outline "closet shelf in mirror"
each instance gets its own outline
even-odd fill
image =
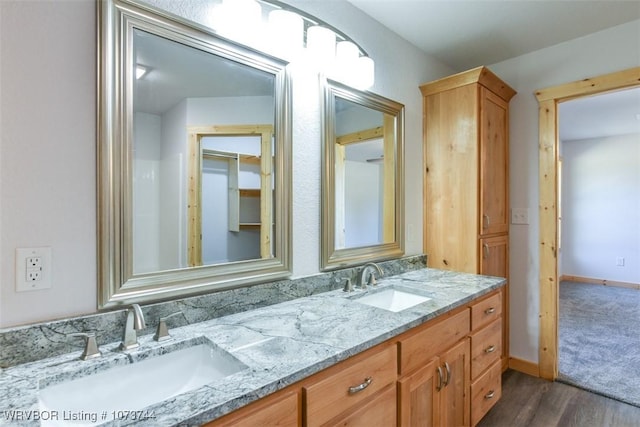
[[[260,197],[261,191],[260,189],[248,188],[245,189],[241,188],[240,190],[239,188],[240,197]]]

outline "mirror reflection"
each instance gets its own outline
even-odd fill
[[[285,277],[290,273],[289,233],[290,141],[290,94],[286,63],[209,34],[185,20],[115,0],[106,0],[101,5],[101,72],[99,160],[100,168],[99,184],[100,278],[99,304],[101,308],[252,284]]]
[[[271,214],[260,219],[260,205],[271,206],[271,191],[261,194],[261,173],[260,162],[265,146],[268,169],[263,171],[264,187],[271,188],[271,161],[275,76],[138,29],[133,32],[133,46],[136,70],[143,70],[134,81],[133,102],[133,142],[134,274],[193,266],[209,265],[271,256],[270,237],[263,238],[270,245],[262,251],[260,244],[260,223],[265,222],[266,234],[270,235]],[[260,123],[260,125],[227,126],[220,129],[221,123]],[[241,213],[251,217],[250,226],[240,220]],[[202,129],[193,129],[195,123]],[[247,108],[249,96],[251,108]]]
[[[328,80],[325,86],[325,150],[323,240],[323,268],[328,269],[368,261],[395,257],[403,254],[401,229],[402,189],[402,123],[403,105],[367,92],[361,92]]]

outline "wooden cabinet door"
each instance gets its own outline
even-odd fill
[[[468,339],[464,339],[449,350],[440,357],[440,363],[445,369],[445,385],[440,392],[440,426],[446,426],[455,427],[468,426],[470,422],[470,401],[469,397],[470,387],[470,347]]]
[[[398,418],[400,427],[435,427],[439,425],[440,406],[440,396],[439,389],[443,386],[442,367],[438,372],[439,362],[439,358],[436,357],[424,366],[413,373],[404,377],[399,381],[398,396]]]
[[[508,103],[499,97],[483,87],[481,91],[480,124],[480,201],[480,234],[485,235],[508,232],[509,225],[508,200],[508,164],[509,160],[508,147]]]
[[[479,250],[481,255],[481,260],[479,274],[508,278],[508,234],[494,237],[480,239],[480,246]]]

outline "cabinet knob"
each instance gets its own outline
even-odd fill
[[[496,391],[492,390],[483,397],[487,400],[488,400],[493,398],[495,394],[495,392]]]
[[[485,349],[485,353],[490,354],[488,353],[493,353],[495,351],[496,347],[493,345],[490,346]]]
[[[368,377],[366,378],[365,378],[364,382],[356,386],[349,387],[348,392],[349,390],[349,394],[354,394],[359,392],[367,388],[372,382],[372,377]]]
[[[485,259],[489,258],[490,254],[490,250],[488,245],[486,242],[484,245],[483,243],[484,255],[484,259]]]
[[[487,315],[492,314],[495,312],[495,308],[493,307],[491,307],[487,309],[483,312]]]

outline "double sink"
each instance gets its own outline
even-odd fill
[[[107,420],[117,420],[123,410],[127,411],[127,418],[131,420],[133,416],[144,417],[143,409],[187,392],[195,390],[207,385],[212,385],[232,375],[248,368],[243,362],[203,337],[176,347],[173,351],[158,355],[142,355],[137,361],[121,366],[98,369],[81,377],[41,387],[38,393],[38,403],[40,412],[45,411],[70,414],[91,414],[97,417],[74,420],[43,420],[42,426],[80,425],[85,426],[99,425]],[[369,287],[369,291],[346,297],[354,302],[394,312],[398,312],[431,300],[424,291],[395,284],[384,286]]]

